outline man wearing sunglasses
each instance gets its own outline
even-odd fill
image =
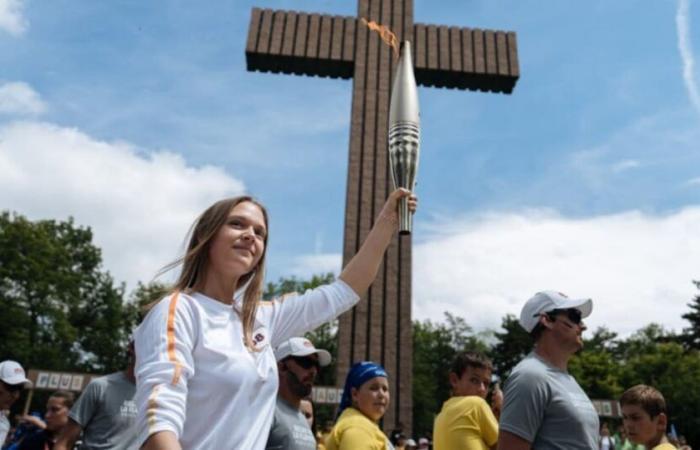
[[[0,447],[4,444],[10,427],[10,423],[3,411],[8,410],[17,401],[23,389],[31,387],[32,383],[26,378],[25,371],[18,362],[7,360],[0,363]]]
[[[278,368],[279,380],[279,388],[275,413],[266,449],[305,450],[316,450],[316,440],[300,407],[301,400],[310,395],[318,372],[320,367],[327,366],[331,361],[330,353],[322,349],[316,349],[308,339],[301,337],[294,337],[279,345],[275,351]]]
[[[537,294],[527,301],[521,311],[519,323],[534,339],[534,350],[514,368],[506,382],[504,394],[504,404],[500,420],[499,450],[528,450],[534,448],[540,450],[566,449],[571,450],[588,450],[598,448],[599,422],[597,414],[590,400],[573,377],[567,371],[568,360],[583,347],[582,332],[587,329],[582,319],[589,316],[592,311],[592,301],[588,299],[571,299],[559,292],[545,291]]]

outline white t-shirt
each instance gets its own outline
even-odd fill
[[[136,425],[139,448],[152,433],[169,430],[175,433],[184,450],[211,449],[262,450],[265,446],[273,417],[278,386],[278,374],[273,349],[285,340],[315,328],[351,308],[360,298],[342,279],[333,283],[307,292],[302,295],[261,303],[258,308],[253,336],[259,351],[251,352],[244,346],[242,324],[238,315],[232,307],[198,293],[171,295],[160,301],[149,313],[135,333],[137,391],[135,401],[138,411]]]
[[[10,424],[8,419],[5,414],[5,411],[0,410],[0,448],[4,444],[8,433],[10,429]]]

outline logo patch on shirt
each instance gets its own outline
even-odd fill
[[[269,343],[268,332],[265,327],[261,327],[254,330],[252,336],[253,344],[256,350],[260,350],[264,348]]]

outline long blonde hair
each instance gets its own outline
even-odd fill
[[[218,201],[205,210],[197,219],[192,226],[189,233],[189,241],[184,255],[163,268],[161,273],[182,265],[181,273],[173,286],[173,290],[189,292],[201,287],[209,262],[209,251],[212,241],[222,226],[224,226],[232,209],[237,205],[244,202],[250,202],[260,208],[264,218],[266,230],[268,226],[268,215],[264,206],[250,196],[239,196]],[[250,350],[254,350],[254,343],[252,337],[258,302],[262,298],[264,275],[265,258],[269,233],[265,233],[263,253],[256,267],[248,273],[239,278],[236,290],[247,284],[244,294],[242,308],[236,310],[243,324],[244,340],[245,344]]]

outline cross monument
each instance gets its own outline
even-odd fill
[[[358,0],[358,17],[346,17],[278,10],[253,8],[246,46],[247,70],[254,71],[353,79],[343,256],[343,266],[357,252],[391,189],[387,144],[390,95],[396,62],[391,47],[380,42],[379,34],[370,30],[364,24],[372,21],[388,27],[400,41],[411,40],[416,81],[420,85],[511,94],[519,75],[516,33],[499,31],[419,24],[413,21],[414,0]],[[361,302],[339,318],[338,383],[342,384],[351,365],[356,361],[371,360],[382,364],[390,375],[391,403],[384,417],[384,428],[390,430],[402,421],[406,431],[412,430],[412,396],[411,235],[397,235],[386,254],[378,276]],[[429,149],[424,149],[422,158],[431,158]]]

